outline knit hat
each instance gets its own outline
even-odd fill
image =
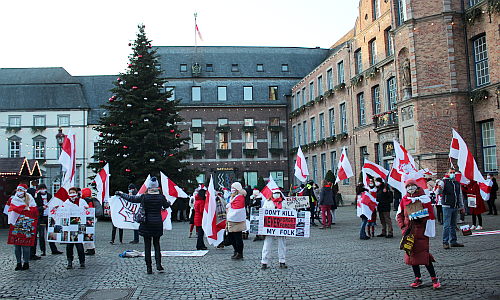
[[[28,187],[26,184],[20,183],[17,187],[17,189],[21,189],[21,190],[25,191],[29,188]]]
[[[39,191],[41,189],[47,189],[47,186],[43,183],[39,185],[38,187]]]
[[[237,190],[238,191],[239,191],[243,190],[242,186],[240,182],[235,182],[230,186],[233,188]]]
[[[279,188],[274,188],[272,191],[273,195],[275,193],[277,193],[281,194],[281,192]]]
[[[129,190],[134,189],[136,189],[136,186],[132,183],[130,184],[129,184],[128,188]]]
[[[82,194],[82,198],[92,197],[91,196],[91,192],[90,188],[84,188],[84,190],[83,188],[81,192]]]
[[[150,180],[150,182],[148,182],[147,187],[148,188],[159,188],[159,183],[156,177],[152,177]]]
[[[408,178],[410,179],[407,179],[405,183],[405,187],[406,187],[411,184],[416,185],[414,186],[418,186],[416,180],[412,178]]]

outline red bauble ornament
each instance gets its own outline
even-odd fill
[[[112,98],[113,97],[109,98],[109,102],[113,102],[115,100]]]
[[[157,111],[161,111],[161,108],[158,108]]]
[[[129,169],[124,170],[128,173],[132,171]]]
[[[112,127],[115,125],[113,123],[109,125]]]
[[[150,44],[147,46],[150,48],[152,48],[152,45]]]
[[[142,58],[142,55],[138,55],[139,58]]]
[[[100,133],[99,136],[102,137],[103,135],[103,133]]]
[[[132,89],[135,90],[139,87],[136,86],[133,86]]]
[[[176,134],[176,137],[179,138],[180,136],[180,134]]]
[[[100,160],[100,164],[104,164],[104,161],[102,160]]]
[[[169,156],[173,156],[173,154],[169,154]]]
[[[130,121],[130,124],[133,124],[133,121]]]
[[[116,78],[118,79],[116,80],[120,82],[121,80],[121,78]]]
[[[128,43],[128,46],[131,46],[131,43]]]
[[[145,25],[142,25],[143,28],[145,28]]]
[[[127,146],[123,146],[124,150],[125,149],[129,148]]]
[[[128,64],[129,67],[132,67],[132,64]]]
[[[172,129],[172,130],[169,131],[172,133],[174,133],[176,131]]]
[[[114,100],[116,100],[116,96],[114,94],[111,98]]]

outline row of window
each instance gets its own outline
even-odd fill
[[[202,101],[202,88],[199,86],[193,86],[191,89],[191,101],[195,101],[197,102]],[[227,93],[228,87],[226,86],[217,86],[217,97],[218,101],[227,101],[228,99]],[[243,88],[243,101],[250,101],[254,100],[253,90],[253,86],[247,86]],[[277,86],[269,86],[269,91],[268,98],[271,102],[279,99],[278,88]],[[168,100],[175,100],[175,87],[167,86],[164,91],[171,93]]]
[[[32,126],[39,127],[45,127],[46,125],[46,116],[44,115],[34,115],[33,117],[33,121]],[[70,116],[68,115],[57,115],[57,126],[64,127],[70,126]],[[8,119],[9,120],[8,125],[10,127],[21,127],[21,117],[20,115],[16,115],[14,116],[9,116]]]
[[[379,62],[377,49],[377,41],[374,37],[374,39],[370,40],[368,44],[368,50],[369,58],[368,60],[371,67]],[[393,55],[394,51],[393,39],[390,34],[391,27],[389,27],[384,30],[384,37],[385,41],[384,41],[386,57]],[[355,74],[359,74],[364,71],[363,64],[361,48],[358,48],[354,53],[355,70]]]
[[[46,138],[41,136],[37,136],[36,138],[33,138],[33,142],[32,146],[33,156],[34,159],[46,159]],[[21,157],[21,137],[13,136],[8,139],[8,156],[12,158],[17,157]]]
[[[387,88],[387,110],[391,111],[395,108],[395,104],[397,101],[397,95],[396,78],[392,77],[388,79],[386,84]],[[374,115],[380,114],[383,108],[382,106],[380,94],[380,85],[375,85],[371,90],[372,106],[372,110]],[[365,102],[365,96],[363,92],[357,95],[358,113],[358,120],[359,126],[367,124],[366,120],[366,116],[365,109],[366,109]]]
[[[212,64],[206,64],[205,67],[205,72],[214,72],[214,65]],[[239,72],[240,70],[239,64],[231,64],[231,72]],[[264,64],[256,64],[256,71],[259,72],[263,72],[265,71]],[[188,70],[188,65],[186,64],[180,64],[180,72],[187,72]],[[281,71],[284,72],[289,72],[289,68],[288,64],[281,64]]]

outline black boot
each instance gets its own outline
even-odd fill
[[[22,263],[17,263],[17,265],[15,269],[15,271],[22,270]]]
[[[87,249],[87,252],[86,250],[85,255],[95,255],[95,249]]]
[[[152,268],[152,266],[151,265],[147,265],[147,274],[152,274],[153,273]]]
[[[22,269],[22,270],[26,270],[29,269],[29,263],[27,262],[23,264]]]
[[[157,269],[159,272],[159,273],[163,273],[164,272],[164,268],[162,267],[161,263],[157,263],[156,265]]]
[[[73,268],[72,261],[68,261],[68,263],[66,269],[72,269]]]

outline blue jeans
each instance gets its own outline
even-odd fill
[[[442,208],[443,212],[443,224],[444,222],[443,231],[443,244],[449,244],[447,243],[453,244],[457,243],[457,239],[456,230],[457,225],[458,209],[456,208],[452,208],[443,206]]]
[[[366,227],[368,220],[366,217],[362,217],[362,222],[360,232],[360,238],[363,238],[367,236],[366,233]]]
[[[17,263],[21,263],[21,256],[23,256],[23,261],[24,263],[28,263],[29,262],[30,254],[30,246],[25,246],[15,245],[15,254],[17,262]]]

